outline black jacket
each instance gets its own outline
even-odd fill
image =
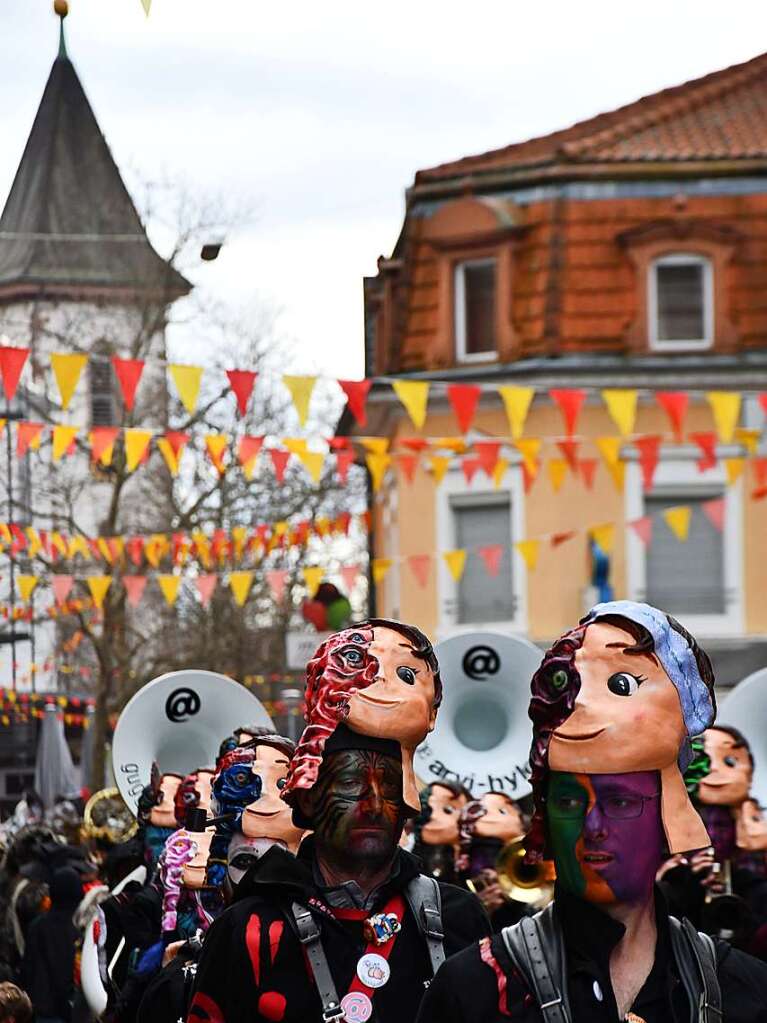
[[[483,950],[477,944],[444,963],[422,1003],[417,1023],[504,1023],[510,1018],[516,1023],[540,1023],[542,1016],[522,977],[513,968],[500,935],[495,935]],[[569,998],[574,1023],[616,1023],[618,1012],[610,981],[609,954],[625,932],[622,925],[592,905],[558,890],[554,907],[564,930]],[[656,900],[658,936],[654,966],[630,1010],[647,1023],[690,1023],[690,1008],[672,956],[667,909],[661,895]],[[767,1019],[767,965],[716,940],[718,975],[723,997],[723,1023],[765,1023]]]
[[[295,931],[290,908],[294,900],[310,908],[321,932],[323,946],[340,999],[348,990],[365,947],[361,920],[335,919],[315,878],[313,840],[305,839],[296,858],[275,846],[244,877],[236,892],[234,904],[213,923],[206,936],[197,973],[194,997],[188,1018],[189,1023],[206,1023],[220,1017],[228,1023],[254,1023],[279,1019],[286,1023],[314,1023],[322,1018],[320,1000]],[[431,972],[426,944],[408,908],[389,960],[391,979],[374,993],[372,1023],[412,1023]],[[456,887],[441,884],[446,955],[452,955],[490,933],[488,919],[474,896]],[[376,893],[370,913],[378,912],[420,872],[417,858],[398,849],[390,879]]]
[[[82,887],[78,874],[69,866],[55,871],[51,884],[51,908],[33,921],[29,928],[22,967],[22,982],[31,1000],[37,1016],[70,1020],[74,989],[75,945],[79,934],[73,922],[73,915],[82,896]]]

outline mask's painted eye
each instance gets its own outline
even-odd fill
[[[362,634],[354,633],[350,638],[350,642],[358,644],[365,644],[365,638]]]
[[[552,687],[558,691],[564,690],[569,681],[567,672],[563,669],[559,669],[553,673],[550,679]]]
[[[412,668],[405,666],[401,666],[397,668],[397,676],[408,685],[414,685],[416,680],[416,675]]]
[[[738,760],[733,756],[724,756],[724,764],[730,767],[734,767],[737,766]]]
[[[340,651],[340,655],[349,666],[356,667],[362,665],[364,658],[363,652],[355,646],[347,646]]]
[[[509,811],[501,807],[498,811],[500,815],[508,815]]]
[[[626,672],[618,672],[609,677],[607,684],[609,689],[613,694],[621,696],[630,696],[636,693],[641,683],[636,677]]]
[[[447,806],[443,808],[443,813],[446,815],[453,815],[455,812],[454,808],[449,806]]]
[[[284,788],[287,782],[287,778],[282,778],[277,780],[277,788],[281,790],[282,789]]]
[[[233,778],[234,783],[241,786],[245,785],[247,783],[249,776],[247,772],[241,771],[235,774]]]

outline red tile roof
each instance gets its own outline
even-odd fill
[[[767,156],[767,53],[746,62],[643,98],[610,112],[586,120],[558,132],[419,171],[416,176],[417,184],[470,174],[552,164],[753,159]]]

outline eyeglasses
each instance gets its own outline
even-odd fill
[[[618,820],[634,819],[640,817],[644,810],[644,806],[647,801],[659,798],[660,792],[649,796],[635,795],[609,795],[597,800],[596,804],[609,819]],[[589,809],[589,798],[585,795],[563,794],[547,800],[548,811],[551,817],[562,820],[584,819]]]

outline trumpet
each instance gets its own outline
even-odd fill
[[[138,831],[138,824],[133,814],[122,798],[116,786],[99,790],[91,796],[84,808],[82,831],[84,838],[99,839],[106,839],[113,844],[118,844],[131,838]]]
[[[730,859],[726,859],[720,864],[714,863],[712,873],[718,874],[723,890],[719,893],[706,892],[702,914],[702,927],[707,933],[735,943],[742,941],[754,927],[754,925],[748,905],[743,898],[734,894],[732,884],[732,865]]]
[[[554,872],[553,865],[545,861],[531,864],[525,861],[526,851],[523,837],[506,843],[497,857],[496,866],[499,884],[507,897],[516,901],[542,908],[550,902],[553,895]]]

